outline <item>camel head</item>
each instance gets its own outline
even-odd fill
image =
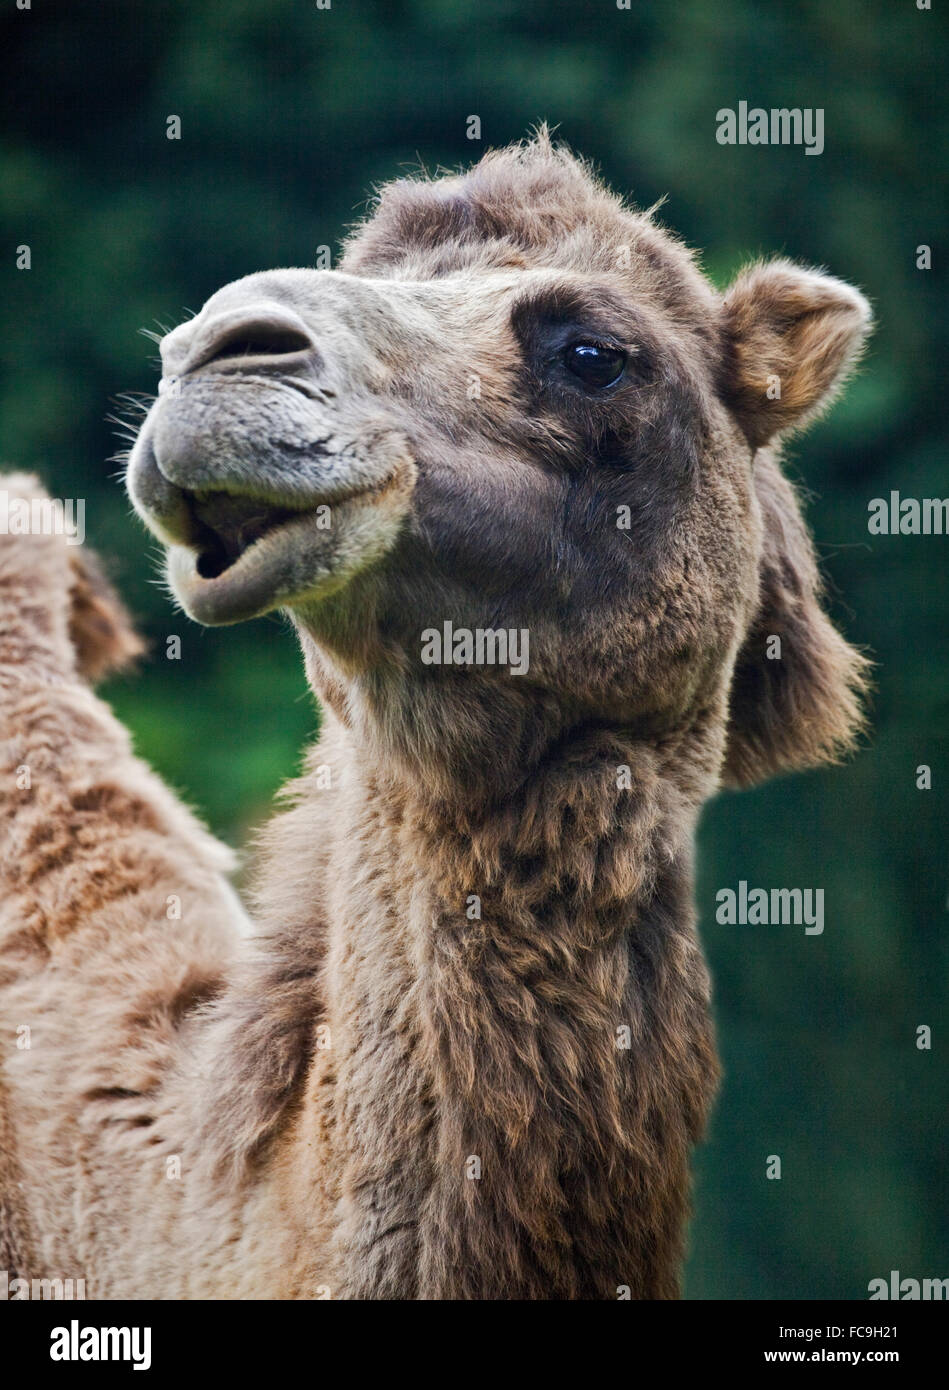
[[[617,723],[660,741],[701,726],[711,771],[739,782],[834,755],[854,734],[862,663],[821,612],[815,557],[792,491],[777,469],[771,445],[823,408],[856,358],[870,323],[864,297],[840,281],[782,260],[751,267],[721,296],[701,274],[689,252],[647,214],[630,210],[546,136],[488,155],[466,174],[392,182],[334,270],[284,269],[250,275],[216,292],[198,314],[162,339],[162,386],[131,454],[127,483],[136,509],[167,547],[170,584],[186,612],[203,624],[231,623],[282,608],[294,617],[316,688],[347,722],[359,721],[411,759],[505,775],[578,725]]]

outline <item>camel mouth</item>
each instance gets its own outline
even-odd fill
[[[189,616],[207,626],[234,624],[275,610],[316,602],[343,586],[357,571],[385,553],[394,542],[406,513],[415,481],[415,464],[406,458],[380,482],[328,500],[312,497],[292,508],[265,499],[217,491],[191,494],[186,497],[194,531],[187,544],[172,544],[168,550],[168,578],[173,591]]]
[[[236,496],[220,491],[193,495],[190,499],[190,510],[196,524],[197,571],[201,578],[209,580],[217,579],[228,570],[257,542],[286,523],[315,510],[315,506],[298,510],[271,504],[256,498]]]
[[[246,403],[236,408],[229,389],[219,389],[192,411],[186,402],[156,403],[139,434],[128,463],[127,487],[135,509],[167,550],[167,575],[171,590],[189,616],[206,625],[237,623],[274,610],[317,602],[391,547],[408,509],[418,475],[413,445],[403,433],[373,419],[353,435],[338,436],[321,414],[293,418],[276,439],[267,433],[273,423],[265,413],[262,422]],[[301,437],[286,433],[294,423]]]

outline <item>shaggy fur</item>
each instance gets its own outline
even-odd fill
[[[680,243],[602,188],[585,166],[541,136],[452,177],[396,181],[349,243],[339,272],[274,271],[230,285],[163,343],[166,377],[177,383],[153,408],[130,463],[129,489],[147,523],[172,546],[171,577],[185,605],[218,622],[249,573],[246,612],[289,608],[326,717],[306,770],[262,839],[253,942],[241,946],[244,915],[227,884],[228,856],[132,755],[125,735],[83,680],[135,652],[128,624],[90,567],[78,575],[61,538],[6,537],[0,543],[0,718],[3,724],[0,1028],[6,1041],[0,1108],[0,1253],[20,1274],[81,1277],[104,1297],[594,1298],[678,1296],[690,1165],[718,1079],[706,971],[695,932],[691,860],[697,814],[723,778],[737,785],[841,756],[858,732],[865,663],[824,616],[813,548],[771,443],[820,409],[855,359],[870,321],[863,297],[831,278],[781,262],[754,267],[721,299]],[[247,523],[246,496],[288,508],[325,495],[340,500],[331,543],[293,523],[213,584],[193,569],[201,535]],[[419,634],[449,619],[455,626],[529,629],[530,671],[422,664]],[[598,395],[563,373],[562,345],[576,338],[618,342],[629,354],[624,380]],[[274,358],[247,359],[258,332],[268,332]],[[13,1047],[18,1025],[31,1029],[31,1048]]]

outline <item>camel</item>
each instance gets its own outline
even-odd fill
[[[101,568],[65,535],[11,534],[0,537],[3,883],[0,925],[0,1263],[22,1278],[85,1278],[88,1298],[565,1299],[678,1298],[690,1196],[689,1165],[719,1082],[709,988],[693,910],[692,849],[699,808],[718,790],[842,758],[861,731],[868,663],[827,618],[813,544],[779,460],[781,440],[823,410],[856,362],[872,321],[865,297],[831,275],[780,259],[752,264],[721,294],[675,236],[607,190],[585,163],[542,132],[457,174],[396,179],[349,238],[338,269],[257,272],[227,286],[162,340],[163,381],[129,455],[127,485],[135,510],[167,549],[168,582],[180,606],[201,624],[228,624],[280,609],[290,615],[323,717],[320,738],[263,837],[249,914],[230,885],[231,855],[141,762],[91,682],[136,656],[137,639]],[[498,634],[526,635],[519,662],[504,660]],[[5,479],[10,497],[42,497],[36,480]]]

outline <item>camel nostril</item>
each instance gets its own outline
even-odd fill
[[[231,358],[271,358],[306,351],[313,346],[311,338],[305,332],[289,325],[263,322],[250,322],[230,326],[218,341],[209,347],[201,365]]]

